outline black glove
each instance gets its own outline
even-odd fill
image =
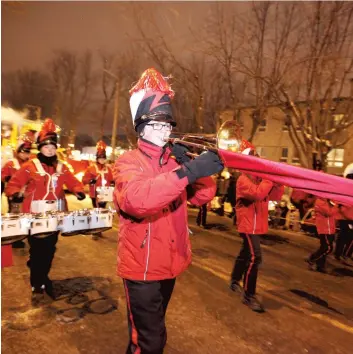
[[[175,157],[176,161],[180,164],[184,164],[185,162],[189,162],[191,159],[191,157],[185,154],[188,152],[190,152],[190,151],[185,145],[178,143],[176,143],[172,145],[171,150],[172,155]]]
[[[96,184],[97,180],[95,179],[91,179],[89,182],[89,184],[93,185]]]
[[[81,192],[77,192],[76,195],[77,199],[80,201],[85,199],[86,197],[85,193]]]
[[[10,181],[9,180],[11,179],[11,176],[6,176],[4,179],[4,180],[6,183]]]
[[[217,154],[211,151],[207,151],[194,159],[190,161],[183,164],[181,169],[175,171],[180,179],[187,176],[190,185],[198,179],[202,177],[207,177],[222,171],[224,167],[222,162]]]
[[[14,203],[22,203],[24,199],[24,196],[19,192],[16,193],[11,196],[11,201]]]
[[[110,184],[111,187],[114,187],[115,186],[115,182],[113,181],[111,181]]]

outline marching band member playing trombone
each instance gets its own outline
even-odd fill
[[[83,177],[82,182],[89,185],[89,194],[94,208],[105,208],[107,203],[99,200],[99,194],[98,192],[100,187],[108,187],[114,185],[112,170],[107,164],[106,145],[103,141],[99,141],[96,146],[97,150],[96,155],[96,162],[87,168]],[[96,240],[103,235],[101,233],[94,233],[92,239]]]
[[[216,186],[211,176],[223,169],[223,164],[216,153],[209,151],[192,160],[186,155],[187,148],[177,143],[170,147],[166,142],[176,124],[172,113],[171,102],[174,92],[161,74],[154,69],[147,69],[135,86],[130,91],[131,95],[130,104],[134,127],[139,137],[137,149],[127,152],[118,158],[113,170],[115,185],[114,196],[116,207],[120,215],[120,227],[118,241],[117,272],[123,279],[126,296],[130,340],[126,353],[162,353],[167,340],[165,321],[167,307],[173,291],[176,277],[186,270],[191,261],[191,254],[188,225],[187,200],[196,205],[202,205],[210,201],[215,196]]]
[[[25,213],[40,213],[48,211],[57,211],[60,204],[65,210],[67,207],[63,186],[66,185],[76,196],[79,201],[85,199],[85,195],[83,191],[83,186],[73,175],[64,164],[59,161],[56,154],[57,144],[57,135],[55,132],[56,128],[54,122],[48,118],[44,123],[37,139],[37,145],[39,152],[36,158],[24,164],[14,175],[9,182],[5,190],[6,195],[15,203],[23,203],[22,210]],[[52,233],[46,237],[28,237],[30,248],[29,252],[30,256],[27,264],[30,270],[30,283],[32,287],[32,302],[35,306],[44,300],[44,293],[53,298],[53,289],[52,282],[49,278],[49,274],[56,249],[59,231]],[[26,186],[24,193],[22,195],[22,188]]]

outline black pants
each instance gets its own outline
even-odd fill
[[[50,281],[48,275],[50,271],[52,263],[56,249],[56,244],[58,240],[58,236],[59,232],[55,232],[48,237],[42,238],[37,238],[32,236],[28,238],[28,240],[30,247],[29,252],[30,256],[29,260],[27,264],[30,269],[30,282],[32,287],[39,288],[43,285],[47,285]]]
[[[206,225],[207,215],[207,204],[203,204],[203,205],[199,207],[199,212],[196,220],[197,224],[197,225],[201,226],[200,225],[204,226]]]
[[[97,198],[91,198],[93,207],[96,208],[105,208],[107,203],[105,202],[97,202]]]
[[[167,333],[165,323],[165,316],[168,304],[174,288],[175,283],[175,279],[170,279],[158,281],[133,281],[124,279],[124,284],[126,297],[129,332],[129,336],[130,340],[127,349],[126,354],[138,353],[145,354],[162,354],[167,340]]]
[[[246,296],[254,296],[256,293],[256,288],[258,269],[262,261],[262,258],[260,242],[260,235],[239,233],[243,240],[242,247],[234,265],[231,277],[231,280],[239,282],[243,277],[243,286]]]
[[[316,263],[318,269],[322,269],[325,267],[326,259],[327,255],[331,253],[333,249],[334,234],[319,234],[320,244],[320,246],[318,250],[312,254],[309,258],[310,261]]]
[[[348,257],[352,255],[353,247],[353,229],[350,229],[349,225],[353,223],[353,222],[345,220],[341,220],[343,221],[340,221],[340,231],[337,237],[336,241],[335,256],[338,257],[344,256],[348,256]]]

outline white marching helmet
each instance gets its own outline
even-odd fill
[[[347,175],[352,174],[353,174],[353,163],[351,163],[347,165],[343,173],[343,175],[346,179]]]

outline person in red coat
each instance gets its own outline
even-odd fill
[[[283,195],[284,187],[267,180],[245,174],[241,174],[236,183],[236,227],[243,241],[242,247],[238,256],[236,259],[231,276],[230,289],[243,295],[243,303],[256,312],[264,312],[264,307],[256,297],[256,288],[258,272],[258,268],[262,261],[261,245],[260,244],[261,235],[266,234],[268,230],[268,205],[269,201],[279,201]],[[251,155],[256,155],[254,146],[248,143],[243,153]],[[241,287],[240,282],[243,278],[243,287]]]
[[[34,137],[32,132],[28,132],[28,133],[20,137],[19,141],[14,158],[7,161],[4,165],[1,170],[1,179],[4,185],[9,182],[11,178],[20,168],[23,164],[29,160],[31,147],[34,141]],[[20,204],[14,203],[8,198],[8,213],[21,213]],[[17,241],[12,244],[12,248],[24,248],[26,244],[22,241]]]
[[[106,145],[102,140],[97,143],[96,163],[88,167],[83,177],[82,182],[89,185],[89,194],[94,208],[105,208],[107,203],[99,200],[99,187],[109,187],[114,185],[112,170],[107,164]],[[102,236],[102,232],[93,234],[93,239],[96,240]]]
[[[335,236],[336,230],[336,217],[337,209],[334,203],[329,200],[325,199],[317,198],[315,202],[315,219],[317,231],[320,241],[320,246],[318,250],[311,254],[309,258],[306,261],[308,262],[310,270],[316,270],[320,272],[326,272],[325,266],[326,260],[327,255],[331,253],[333,249],[333,244]]]
[[[8,197],[14,202],[19,203],[23,203],[22,210],[25,213],[39,213],[58,210],[59,205],[64,211],[67,207],[63,186],[66,185],[68,189],[74,193],[78,200],[82,200],[86,197],[83,191],[83,186],[73,175],[63,163],[59,161],[56,154],[57,144],[57,136],[55,132],[55,123],[50,119],[46,119],[38,136],[37,141],[37,145],[39,152],[36,158],[31,160],[23,165],[13,176],[6,187],[5,192]],[[32,302],[37,305],[44,300],[44,292],[53,298],[53,291],[52,282],[49,278],[49,274],[54,256],[59,232],[54,232],[46,237],[28,237],[30,248],[29,252],[30,256],[27,264],[30,270],[30,283],[32,287]],[[23,192],[23,186],[27,187]]]
[[[166,141],[176,123],[172,116],[171,99],[174,94],[169,85],[159,72],[154,69],[148,69],[142,75],[139,81],[131,90],[130,104],[134,127],[138,135],[138,148],[125,153],[118,158],[112,170],[115,182],[114,201],[120,216],[118,242],[117,269],[118,275],[123,278],[128,311],[129,341],[126,353],[162,353],[167,340],[165,317],[169,301],[172,295],[176,277],[187,269],[191,261],[191,253],[188,224],[187,201],[199,206],[208,202],[215,196],[216,186],[211,176],[224,168],[217,154],[209,151],[192,160],[185,153],[189,150],[184,146],[176,144],[170,146]]]

